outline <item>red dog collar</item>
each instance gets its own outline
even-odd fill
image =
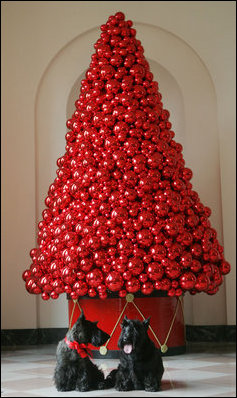
[[[70,349],[76,349],[78,353],[81,357],[82,358],[86,358],[84,357],[90,356],[92,359],[92,354],[91,350],[87,347],[87,345],[83,343],[79,344],[78,342],[74,341],[72,342],[67,339],[67,337],[65,337],[65,342]]]

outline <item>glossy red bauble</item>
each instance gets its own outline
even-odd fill
[[[219,266],[220,272],[224,275],[225,275],[229,273],[231,268],[229,263],[226,261],[222,261],[220,267]]]
[[[90,287],[98,287],[101,283],[103,280],[103,276],[102,272],[98,269],[94,269],[87,274],[86,279],[87,282]]]
[[[190,290],[194,288],[196,282],[196,278],[194,274],[191,272],[186,272],[180,277],[179,281],[181,288],[185,290]]]
[[[132,275],[140,275],[144,268],[144,267],[143,263],[141,259],[137,257],[133,258],[130,258],[132,259],[128,262],[127,267],[128,270],[131,271]]]
[[[145,295],[150,295],[154,289],[152,282],[148,281],[146,282],[144,282],[141,287],[141,292]]]
[[[154,281],[161,280],[164,274],[164,267],[158,263],[156,262],[152,262],[154,263],[150,263],[147,267],[146,272],[149,278]]]
[[[113,271],[109,272],[106,278],[105,282],[108,289],[113,292],[121,290],[121,289],[123,285],[124,281],[120,273],[116,271]]]
[[[174,279],[178,278],[181,274],[181,269],[177,262],[173,261],[170,261],[169,265],[166,267],[165,268],[165,272],[166,276],[170,278],[171,280]]]
[[[151,232],[147,229],[142,229],[141,232],[140,230],[136,236],[138,242],[141,246],[145,247],[150,246],[153,240],[153,236]]]
[[[136,293],[140,288],[140,284],[139,280],[134,277],[133,277],[127,281],[125,287],[126,285],[126,290],[130,293]]]

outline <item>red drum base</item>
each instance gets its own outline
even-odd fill
[[[94,350],[92,355],[96,358],[118,358],[119,354],[119,350],[117,344],[121,331],[121,324],[125,314],[128,319],[136,319],[143,320],[150,317],[150,326],[148,330],[149,336],[158,348],[160,348],[162,355],[175,355],[184,353],[186,350],[185,333],[185,329],[183,313],[183,297],[169,297],[163,292],[157,292],[149,296],[145,296],[141,294],[129,294],[124,298],[117,297],[113,294],[109,295],[106,299],[94,298],[83,296],[77,300],[73,300],[68,296],[69,310],[69,327],[72,327],[80,315],[81,309],[83,309],[86,318],[91,321],[98,321],[98,327],[108,333],[111,337],[104,346]]]

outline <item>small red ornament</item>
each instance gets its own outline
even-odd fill
[[[139,281],[143,283],[147,281],[148,279],[148,275],[143,273],[139,275]]]
[[[86,277],[87,283],[92,287],[98,287],[101,283],[103,280],[103,276],[102,272],[98,269],[94,269],[94,270],[88,273]]]
[[[196,282],[196,278],[194,274],[191,272],[186,272],[180,277],[179,281],[181,288],[185,290],[190,290],[194,288]]]
[[[50,294],[50,297],[53,299],[57,299],[59,296],[59,294],[54,291],[53,290]]]
[[[174,279],[175,279],[179,277],[181,273],[181,269],[177,262],[173,261],[170,261],[169,265],[166,268],[165,266],[165,270],[166,276],[168,276],[171,280]]]
[[[30,279],[31,277],[31,271],[29,270],[27,270],[23,272],[22,277],[24,281],[26,281]]]
[[[194,243],[191,247],[191,253],[194,257],[198,257],[197,258],[201,256],[202,252],[202,248],[200,244],[196,243]]]
[[[50,295],[48,293],[44,292],[41,294],[42,299],[46,301],[50,298]]]
[[[183,267],[186,268],[190,267],[192,263],[192,259],[193,261],[191,253],[187,252],[183,252],[182,257],[181,255],[181,260],[180,260]]]
[[[151,232],[147,229],[142,229],[142,230],[138,232],[137,236],[137,240],[140,245],[145,247],[150,246],[153,240],[153,236]]]
[[[79,296],[85,296],[83,295],[87,294],[88,290],[88,286],[86,282],[82,280],[79,281],[74,283],[73,288],[73,289],[78,295]]]
[[[195,285],[195,289],[199,291],[205,291],[207,290],[210,283],[210,279],[209,278],[206,274],[202,273],[198,275],[197,278]]]
[[[190,266],[190,270],[195,273],[197,273],[202,269],[202,265],[201,265],[200,261],[199,261],[195,259],[193,259],[191,264]]]
[[[166,252],[167,254],[166,248],[162,245],[157,245],[159,244],[150,247],[150,253],[152,257],[155,261],[162,261],[162,259],[166,257]]]
[[[140,288],[140,284],[138,279],[134,277],[133,277],[127,281],[126,284],[126,290],[130,293],[136,293]]]
[[[143,263],[141,259],[137,257],[138,258],[134,257],[136,258],[133,258],[129,261],[127,266],[129,271],[131,271],[132,274],[136,276],[136,275],[140,275],[144,268]]]
[[[120,253],[120,255],[124,255],[127,256],[131,255],[133,250],[133,246],[131,240],[125,238],[125,239],[120,240],[118,243],[118,249]]]
[[[154,262],[149,264],[146,270],[146,272],[149,278],[153,281],[161,280],[164,274],[164,267],[158,263],[156,262]]]
[[[219,269],[220,267],[220,272],[224,275],[228,274],[230,272],[230,268],[231,268],[229,263],[226,261],[222,261],[220,266]]]
[[[144,295],[148,295],[151,294],[154,289],[153,286],[152,282],[148,281],[144,283],[143,283],[141,287],[141,291]]]
[[[91,297],[95,297],[97,294],[95,289],[94,288],[90,288],[88,291],[88,296]]]
[[[219,251],[217,249],[213,248],[211,249],[210,249],[209,253],[209,257],[211,262],[215,263],[219,261],[220,261],[221,257]]]

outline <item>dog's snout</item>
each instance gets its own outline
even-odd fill
[[[97,334],[93,336],[92,340],[92,344],[96,346],[100,346],[106,343],[106,342],[110,337],[110,335],[103,331],[102,330],[98,330]]]
[[[102,332],[101,340],[103,341],[102,344],[104,344],[110,337],[110,335],[105,332]]]

